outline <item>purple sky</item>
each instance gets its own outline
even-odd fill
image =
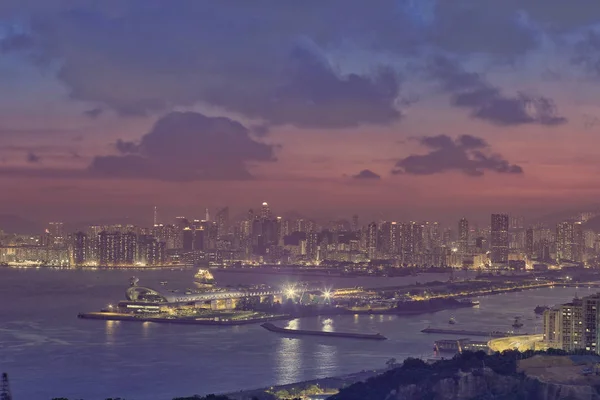
[[[154,204],[169,214],[201,215],[204,208],[228,205],[238,212],[267,200],[278,210],[297,210],[310,215],[346,216],[356,213],[372,217],[445,219],[501,211],[538,214],[598,204],[600,164],[596,153],[600,145],[600,3],[596,0],[380,0],[280,1],[270,0],[179,1],[2,0],[0,8],[0,211],[43,219],[81,220],[112,216],[149,216]]]

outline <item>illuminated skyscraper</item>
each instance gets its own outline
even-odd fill
[[[271,217],[271,211],[269,206],[267,202],[263,202],[261,208],[261,219],[270,219]]]
[[[216,215],[217,233],[217,238],[221,238],[227,234],[229,230],[229,207],[224,207],[218,211]]]
[[[491,219],[491,261],[493,265],[508,264],[509,242],[509,237],[508,233],[509,225],[509,217],[505,214],[492,214]]]
[[[368,225],[367,230],[367,254],[369,259],[376,259],[377,255],[377,244],[378,232],[377,225],[374,221]]]
[[[556,234],[556,257],[558,261],[567,260],[578,262],[583,262],[585,246],[582,224],[581,222],[562,222],[557,225]]]
[[[585,241],[582,223],[578,221],[574,223],[574,245],[573,254],[575,262],[583,262],[584,260],[585,246]]]
[[[196,251],[204,251],[206,248],[206,232],[204,228],[205,227],[199,227],[194,231],[193,244],[193,250]]]
[[[193,250],[194,235],[194,231],[192,231],[190,227],[185,227],[182,233],[183,244],[182,245],[183,250],[188,252]]]
[[[535,252],[535,240],[534,229],[530,228],[526,230],[525,237],[525,247],[526,253],[528,257],[533,257],[533,256]]]
[[[556,257],[559,262],[562,260],[574,260],[574,256],[573,252],[574,248],[574,224],[571,222],[562,222],[557,224],[556,233]]]
[[[311,233],[307,233],[306,240],[306,251],[307,257],[311,260],[316,260],[318,255],[318,234],[315,232],[309,232]]]
[[[458,241],[458,249],[459,253],[463,255],[468,252],[469,240],[469,224],[467,218],[463,218],[459,220],[458,228],[458,232],[459,236]]]
[[[50,222],[48,230],[48,241],[49,241],[48,245],[56,247],[62,247],[65,245],[64,226],[63,222]]]
[[[79,266],[85,265],[88,260],[88,248],[89,250],[88,236],[83,232],[76,232],[73,238],[73,261],[74,265]]]
[[[357,232],[359,229],[359,219],[358,215],[354,214],[352,218],[352,226],[351,228],[353,232]]]

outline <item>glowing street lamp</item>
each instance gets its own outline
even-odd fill
[[[289,287],[285,289],[285,291],[286,297],[290,298],[294,298],[292,297],[296,296],[296,292],[294,288],[293,287]]]

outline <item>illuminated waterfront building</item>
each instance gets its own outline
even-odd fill
[[[48,236],[48,241],[47,245],[57,247],[64,247],[65,245],[64,226],[63,222],[50,222],[47,232]]]
[[[89,247],[88,237],[85,233],[80,231],[75,233],[73,237],[73,254],[72,261],[75,266],[80,266],[85,265],[89,261],[88,256]]]

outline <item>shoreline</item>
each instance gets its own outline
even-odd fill
[[[291,390],[289,389],[303,390],[311,386],[318,386],[326,392],[333,389],[337,392],[341,388],[370,378],[381,374],[389,369],[383,368],[382,369],[366,370],[335,376],[311,379],[302,381],[253,389],[245,389],[235,392],[219,393],[234,400],[249,400],[255,397],[260,400],[267,397],[266,393],[269,392],[273,393],[282,390]]]
[[[175,266],[171,265],[159,266],[85,266],[75,267],[63,266],[41,265],[10,265],[0,264],[0,268],[21,269],[43,269],[66,270],[78,271],[79,270],[86,271],[103,270],[129,270],[133,271],[148,270],[183,270],[194,269],[194,265],[179,265]]]
[[[196,319],[174,318],[175,319],[146,316],[136,316],[131,314],[99,311],[93,312],[80,312],[76,318],[83,319],[114,321],[142,322],[166,323],[188,325],[203,325],[224,326],[247,325],[275,321],[290,320],[302,318],[311,318],[325,316],[364,315],[385,315],[410,316],[428,314],[451,309],[466,308],[474,307],[476,305],[464,305],[459,307],[438,307],[427,310],[364,310],[330,309],[323,312],[319,312],[312,314],[294,314],[276,315],[263,318],[259,318],[234,320]]]

